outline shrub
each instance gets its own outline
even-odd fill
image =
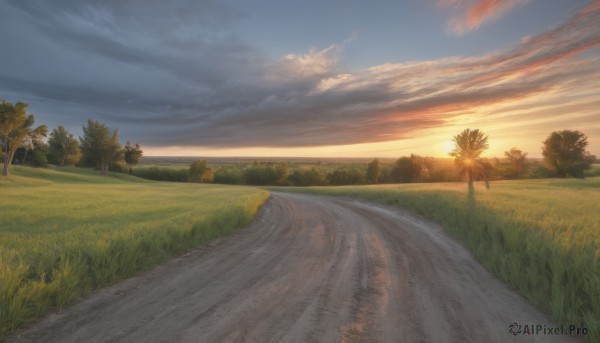
[[[234,168],[221,167],[215,172],[214,179],[214,183],[227,184],[231,184],[235,185],[242,184],[243,179],[243,175],[241,170]]]
[[[43,151],[36,149],[30,153],[31,155],[29,162],[32,166],[45,168],[48,167],[48,163],[46,155]]]
[[[284,185],[288,183],[287,178],[289,170],[289,166],[288,162],[283,162],[279,163],[273,162],[262,163],[255,161],[252,165],[244,169],[242,179],[244,184],[253,185]]]
[[[354,167],[350,167],[345,166],[336,168],[333,172],[328,175],[328,180],[330,184],[335,185],[343,185],[364,184],[366,180],[365,179],[365,173],[361,170]]]
[[[154,166],[152,167],[139,167],[133,170],[133,175],[146,179],[158,181],[181,182],[187,182],[187,170],[183,169],[178,169],[171,167],[158,167]]]
[[[310,170],[303,170],[299,169],[294,171],[288,178],[289,182],[290,182],[294,185],[299,186],[307,186],[326,185],[327,181],[326,177],[315,168],[311,168]]]

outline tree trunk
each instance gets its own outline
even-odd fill
[[[8,176],[9,174],[9,166],[7,161],[8,157],[8,155],[5,155],[4,161],[3,174],[4,176]]]
[[[101,175],[106,175],[105,172],[105,164],[104,159],[101,159],[100,164]]]
[[[8,176],[8,159],[10,155],[8,152],[8,147],[9,149],[8,143],[8,139],[3,140],[6,142],[6,150],[4,153],[4,170],[2,171],[2,175],[7,176]]]
[[[14,156],[16,152],[16,150],[14,150],[10,152],[9,162],[9,166],[12,165],[12,162],[14,158]]]
[[[63,155],[60,165],[61,167],[64,166],[64,165],[66,158],[67,155],[66,150],[63,154]]]
[[[4,156],[4,169],[2,173],[4,176],[8,176],[10,173],[10,165],[12,164],[12,160],[15,155],[15,151],[11,151],[10,146],[8,142],[6,142],[6,150]]]
[[[9,144],[8,139],[5,140],[6,144],[6,148],[5,151],[4,162],[3,175],[5,176],[9,176],[9,170],[11,154],[10,152],[10,148]]]
[[[473,177],[472,168],[473,167],[469,166],[468,171],[468,188],[469,194],[473,194],[474,192]]]
[[[28,152],[29,149],[25,149],[25,153],[23,159],[21,163],[23,166],[25,163],[25,162]]]

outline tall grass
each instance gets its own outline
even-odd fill
[[[452,235],[464,243],[486,267],[543,310],[551,314],[560,322],[588,327],[587,339],[592,342],[600,342],[600,177],[583,180],[535,180],[494,182],[490,190],[478,188],[474,199],[468,197],[465,183],[400,185],[293,188],[284,190],[352,197],[410,209],[441,224]]]
[[[50,170],[14,167],[14,176],[0,181],[0,340],[8,333],[53,308],[61,308],[93,289],[107,285],[216,237],[227,233],[249,222],[259,207],[268,198],[268,192],[252,187],[166,183],[151,182],[121,174],[114,177],[98,177],[95,172],[72,168]]]

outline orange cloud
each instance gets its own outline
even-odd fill
[[[586,14],[597,10],[600,9],[600,0],[596,0],[585,8],[586,9],[582,10],[582,14]]]
[[[469,31],[476,29],[485,22],[494,20],[510,11],[514,8],[526,2],[528,0],[439,0],[438,4],[443,7],[452,7],[460,13],[448,22],[448,28],[453,34],[461,35]]]

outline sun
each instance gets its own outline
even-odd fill
[[[439,144],[441,152],[446,156],[455,148],[455,144],[452,140],[448,140]]]

